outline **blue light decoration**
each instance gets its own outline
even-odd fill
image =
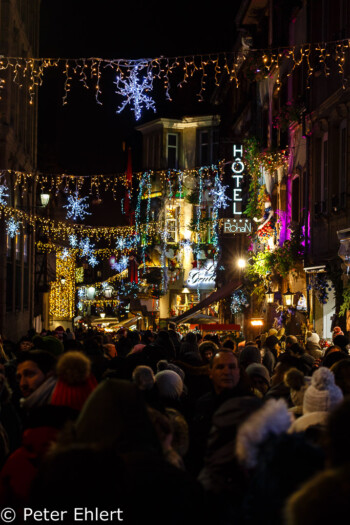
[[[146,76],[139,78],[140,71],[145,68],[146,64],[142,61],[136,61],[130,70],[129,77],[124,79],[119,75],[117,75],[115,84],[117,85],[117,89],[114,93],[122,95],[125,99],[119,107],[116,112],[121,113],[128,104],[135,115],[135,119],[139,120],[141,117],[142,108],[151,109],[156,113],[155,102],[147,93],[153,91],[153,77],[151,71],[148,71]]]
[[[247,294],[244,290],[240,289],[239,289],[232,293],[232,298],[230,307],[231,311],[233,314],[237,314],[243,312],[245,308],[249,307],[249,299]]]
[[[72,194],[68,196],[68,204],[64,205],[63,207],[68,209],[66,218],[69,219],[75,220],[79,219],[83,220],[86,215],[92,215],[87,210],[89,206],[85,201],[89,197],[84,197],[80,198],[78,192],[79,191],[75,191],[73,196]]]
[[[76,235],[75,234],[71,234],[70,236],[69,234],[69,239],[70,245],[73,249],[74,248],[78,247],[78,240]]]
[[[186,253],[190,253],[192,250],[192,241],[189,239],[185,239],[181,241],[180,240],[180,245]]]
[[[121,273],[127,269],[129,262],[129,257],[125,255],[126,256],[122,256],[119,261],[115,261],[111,264],[111,268],[117,272],[117,273]]]
[[[70,255],[69,252],[68,248],[64,248],[60,254],[60,259],[62,260],[66,260],[69,256]]]
[[[82,257],[88,256],[92,251],[93,253],[94,247],[95,245],[91,243],[90,238],[88,237],[86,237],[79,242],[79,247],[82,253],[81,254]]]
[[[229,206],[228,201],[232,201],[233,200],[226,195],[226,189],[230,187],[228,185],[224,186],[222,184],[219,178],[217,177],[214,188],[208,194],[213,196],[213,202],[215,207],[217,208],[221,208],[225,209]]]
[[[10,195],[7,192],[9,188],[5,185],[7,184],[1,184],[0,187],[0,205],[6,205],[7,203],[7,199],[8,199]]]
[[[6,232],[9,237],[12,238],[16,237],[20,232],[20,228],[21,222],[14,219],[14,217],[12,217],[6,221]]]
[[[86,294],[86,290],[85,287],[80,287],[82,288],[79,288],[77,293],[79,298],[85,298]]]
[[[99,262],[96,257],[94,253],[91,253],[88,259],[88,263],[93,267],[94,267],[99,264]]]

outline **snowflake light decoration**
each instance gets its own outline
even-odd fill
[[[84,298],[86,294],[86,292],[85,288],[81,287],[83,288],[79,288],[77,293],[79,298]]]
[[[76,235],[75,234],[71,234],[70,236],[69,234],[69,239],[70,245],[72,248],[76,248],[78,245],[78,240]]]
[[[226,190],[229,186],[228,185],[224,186],[222,184],[219,180],[215,187],[209,193],[209,195],[212,195],[214,199],[214,206],[225,209],[229,206],[228,201],[229,201],[233,200],[226,195]]]
[[[153,90],[153,80],[152,73],[148,71],[147,75],[139,79],[139,72],[142,68],[142,64],[136,64],[131,70],[128,78],[124,80],[118,75],[116,79],[117,91],[114,93],[122,95],[125,99],[117,110],[117,114],[124,110],[127,105],[130,104],[131,108],[135,115],[135,120],[140,120],[142,110],[145,106],[147,109],[151,109],[156,113],[155,102],[147,93]]]
[[[68,248],[64,248],[61,253],[60,255],[60,259],[62,260],[66,260],[69,256],[69,252]]]
[[[89,237],[85,237],[87,238],[82,239],[79,244],[79,247],[82,252],[81,257],[87,256],[92,252],[94,248],[94,244],[92,244]]]
[[[116,245],[116,249],[122,251],[125,247],[126,249],[126,239],[124,238],[119,238],[117,241]]]
[[[18,235],[20,231],[20,227],[21,223],[20,221],[16,221],[12,216],[10,219],[6,221],[6,232],[9,237],[12,238],[16,237],[16,235]]]
[[[7,194],[8,188],[6,185],[7,184],[1,184],[0,187],[0,203],[1,205],[5,205],[7,204],[7,200],[9,196],[8,192]]]
[[[95,254],[92,253],[88,259],[88,263],[93,267],[94,267],[99,264],[99,262],[96,258]]]
[[[192,242],[188,239],[184,239],[184,240],[180,242],[181,247],[183,248],[186,253],[190,253],[192,249]]]
[[[126,270],[128,266],[129,261],[129,257],[127,256],[123,256],[119,261],[115,262],[111,265],[111,268],[119,273],[120,273]]]
[[[92,215],[87,210],[89,206],[85,201],[89,197],[84,197],[80,198],[77,190],[72,196],[72,194],[68,196],[68,203],[62,207],[67,208],[67,219],[71,218],[73,220],[81,219],[82,221],[86,215]]]
[[[77,304],[77,309],[82,311],[84,306],[82,302],[80,300]]]

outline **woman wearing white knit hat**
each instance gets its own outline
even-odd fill
[[[303,402],[303,415],[295,420],[288,432],[301,432],[313,426],[317,426],[324,427],[329,413],[343,400],[343,394],[341,390],[335,383],[334,373],[326,367],[320,367],[312,376],[310,385],[305,392]]]

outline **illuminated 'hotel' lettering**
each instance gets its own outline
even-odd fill
[[[243,178],[244,164],[242,159],[243,157],[243,146],[233,145],[233,157],[234,159],[231,167],[233,172],[232,177],[234,179],[233,200],[233,215],[241,215],[242,213],[241,207],[242,197],[241,181]]]

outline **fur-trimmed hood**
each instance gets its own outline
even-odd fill
[[[282,399],[268,399],[262,408],[253,413],[242,425],[238,430],[236,442],[236,454],[239,462],[247,468],[251,469],[256,467],[258,460],[259,447],[271,436],[275,436],[286,433],[294,420],[294,416],[289,411],[286,402]]]

